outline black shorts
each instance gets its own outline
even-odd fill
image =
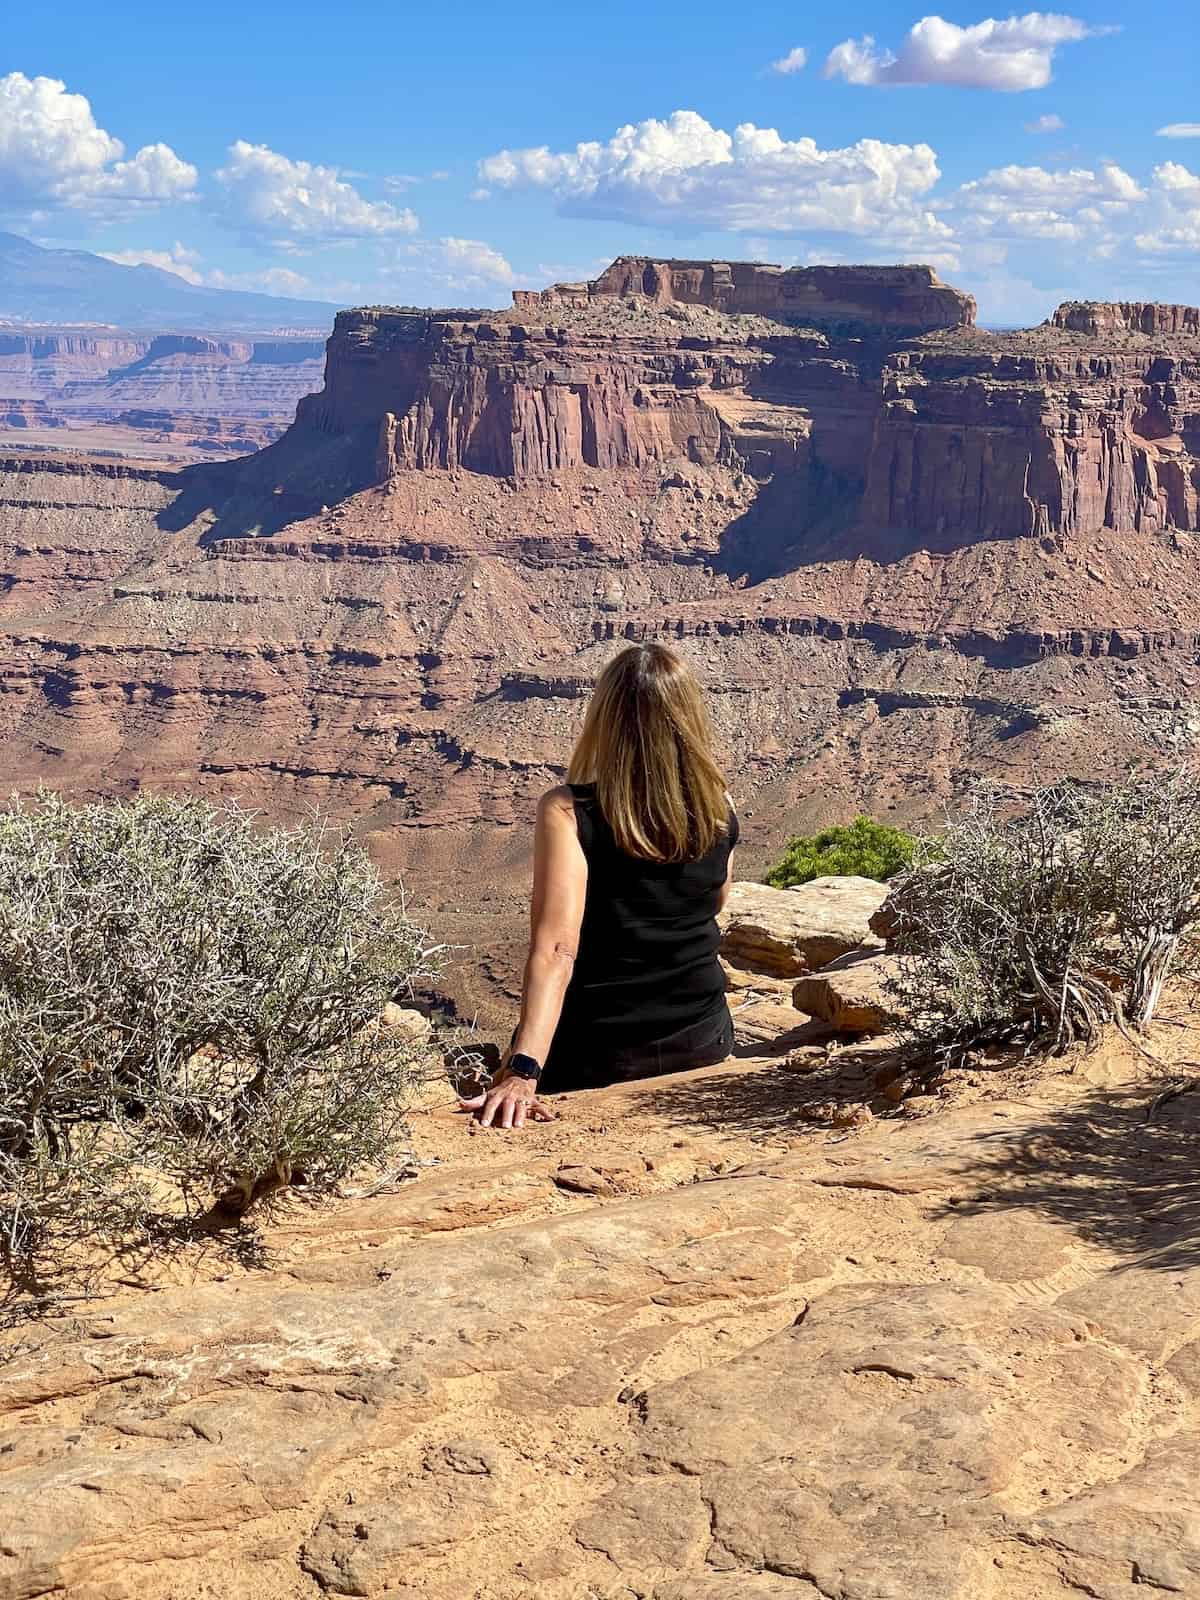
[[[730,1055],[733,1045],[733,1024],[726,1002],[722,999],[719,1009],[664,1038],[600,1053],[573,1029],[562,1037],[556,1034],[539,1086],[547,1095],[641,1079],[716,1064]]]

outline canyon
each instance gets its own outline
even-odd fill
[[[253,452],[279,437],[291,422],[300,398],[321,383],[323,343],[319,338],[222,338],[197,334],[142,335],[82,329],[0,329],[0,450],[6,441],[32,451],[75,449],[117,458],[148,459],[181,464]]]
[[[128,412],[179,414],[198,359],[210,391],[233,368],[271,405],[293,377],[308,388],[283,436],[247,457],[179,467],[62,448],[0,452],[0,735],[10,786],[111,794],[142,786],[238,799],[286,819],[319,809],[352,824],[436,926],[465,948],[453,989],[459,1006],[497,1020],[512,1001],[533,805],[562,770],[594,672],[624,640],[672,641],[705,680],[744,826],[742,876],[765,865],[789,831],[866,811],[907,824],[932,820],[980,776],[1017,788],[1038,777],[1115,775],[1131,761],[1191,762],[1200,730],[1200,335],[1195,308],[1131,304],[1065,306],[1037,328],[996,334],[977,327],[975,302],[925,267],[782,269],[753,264],[621,258],[593,282],[518,293],[510,311],[355,309],[337,315],[319,387],[312,353],[285,359],[269,344],[193,340],[204,348],[3,352],[10,373],[57,366],[59,392]],[[44,401],[31,379],[6,408]]]

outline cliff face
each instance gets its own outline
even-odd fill
[[[743,384],[746,368],[760,360],[740,346],[699,339],[685,341],[668,333],[639,338],[601,332],[573,336],[563,330],[490,320],[472,322],[373,311],[340,313],[329,345],[324,392],[301,402],[297,423],[337,434],[366,429],[374,435],[379,481],[398,471],[457,468],[502,477],[538,476],[581,466],[608,469],[682,457],[709,466],[717,460],[724,442],[721,421],[707,394],[714,386],[733,389]]]
[[[7,398],[47,399],[68,382],[75,380],[94,381],[103,377],[112,369],[140,360],[150,347],[150,340],[124,336],[107,337],[65,330],[57,331],[0,331],[0,392]]]
[[[0,401],[0,428],[22,430],[33,428],[52,428],[65,426],[64,422],[42,400],[20,398]]]
[[[731,314],[798,316],[822,321],[914,330],[973,326],[977,307],[972,297],[941,283],[933,269],[925,266],[781,268],[770,264],[672,260],[656,261],[646,257],[619,257],[596,279],[584,284],[560,284],[543,291],[515,291],[514,301],[521,310],[558,305],[575,306],[609,298],[644,297],[657,305],[696,305]]]
[[[935,814],[980,771],[1013,784],[1058,773],[1115,774],[1131,759],[1200,760],[1200,338],[1190,333],[1045,327],[1014,334],[725,310],[689,264],[672,264],[671,295],[621,262],[600,280],[635,287],[520,304],[509,313],[349,311],[337,318],[321,392],[303,400],[285,436],[248,459],[167,473],[60,455],[0,461],[0,741],[10,785],[103,794],[135,785],[237,797],[283,817],[320,809],[353,820],[384,864],[402,869],[447,936],[482,952],[463,966],[458,996],[484,1013],[516,975],[530,820],[538,794],[560,777],[593,675],[622,640],[671,640],[704,678],[745,825],[746,871],[763,866],[788,830],[868,812],[907,821]],[[171,430],[189,373],[198,374],[192,426],[220,430],[220,408],[199,408],[204,386],[305,368],[207,347],[136,358],[110,381],[145,424]],[[858,269],[840,285],[831,271],[824,305],[863,307]]]
[[[131,336],[97,336],[82,332],[0,331],[0,359],[23,359],[28,362],[43,361],[55,358],[72,358],[103,363],[106,370],[116,364],[137,359],[149,348],[150,340]]]
[[[589,287],[590,306],[572,312],[566,300],[522,295],[514,316],[417,315],[376,310],[340,313],[328,349],[325,390],[302,402],[297,422],[329,434],[356,437],[374,460],[363,472],[376,483],[406,471],[459,469],[523,481],[585,466],[609,471],[681,458],[698,466],[726,465],[775,483],[773,498],[791,521],[797,534],[829,511],[832,491],[840,519],[865,531],[922,533],[946,539],[1059,533],[1093,527],[1194,529],[1200,516],[1200,347],[1175,333],[1131,341],[1095,334],[1094,348],[1054,347],[1052,334],[988,336],[972,328],[917,336],[841,334],[718,311],[729,296],[690,264],[672,263],[667,310],[680,308],[679,290],[708,298],[699,318],[675,320],[663,312],[664,273],[625,258]],[[827,305],[863,305],[860,269],[847,269],[850,284],[837,287],[835,269],[822,269]],[[1186,321],[1174,308],[1157,308],[1172,328]],[[534,323],[558,308],[563,323]],[[644,282],[651,293],[634,294],[629,282]],[[894,269],[906,281],[924,269]]]
[[[1016,334],[999,351],[911,351],[892,358],[884,374],[861,515],[863,525],[910,529],[961,538],[1032,534],[1046,536],[1099,528],[1148,530],[1200,528],[1200,342],[1187,347],[1147,342],[1145,348],[1086,351],[1047,352]]]
[[[1125,332],[1149,335],[1200,335],[1200,308],[1185,305],[1138,302],[1069,302],[1059,306],[1050,319],[1050,326],[1094,336]]]

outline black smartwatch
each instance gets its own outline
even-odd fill
[[[531,1056],[524,1054],[516,1053],[510,1057],[507,1065],[509,1074],[536,1083],[540,1078],[542,1071],[541,1065]]]

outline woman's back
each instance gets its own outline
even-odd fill
[[[662,1039],[724,1011],[724,978],[717,956],[719,937],[716,918],[739,825],[731,810],[727,831],[707,853],[692,861],[660,862],[633,856],[620,849],[598,803],[594,784],[572,784],[571,789],[580,844],[588,864],[587,890],[575,966],[554,1047],[557,1058],[566,1046],[599,1056],[650,1040]]]

